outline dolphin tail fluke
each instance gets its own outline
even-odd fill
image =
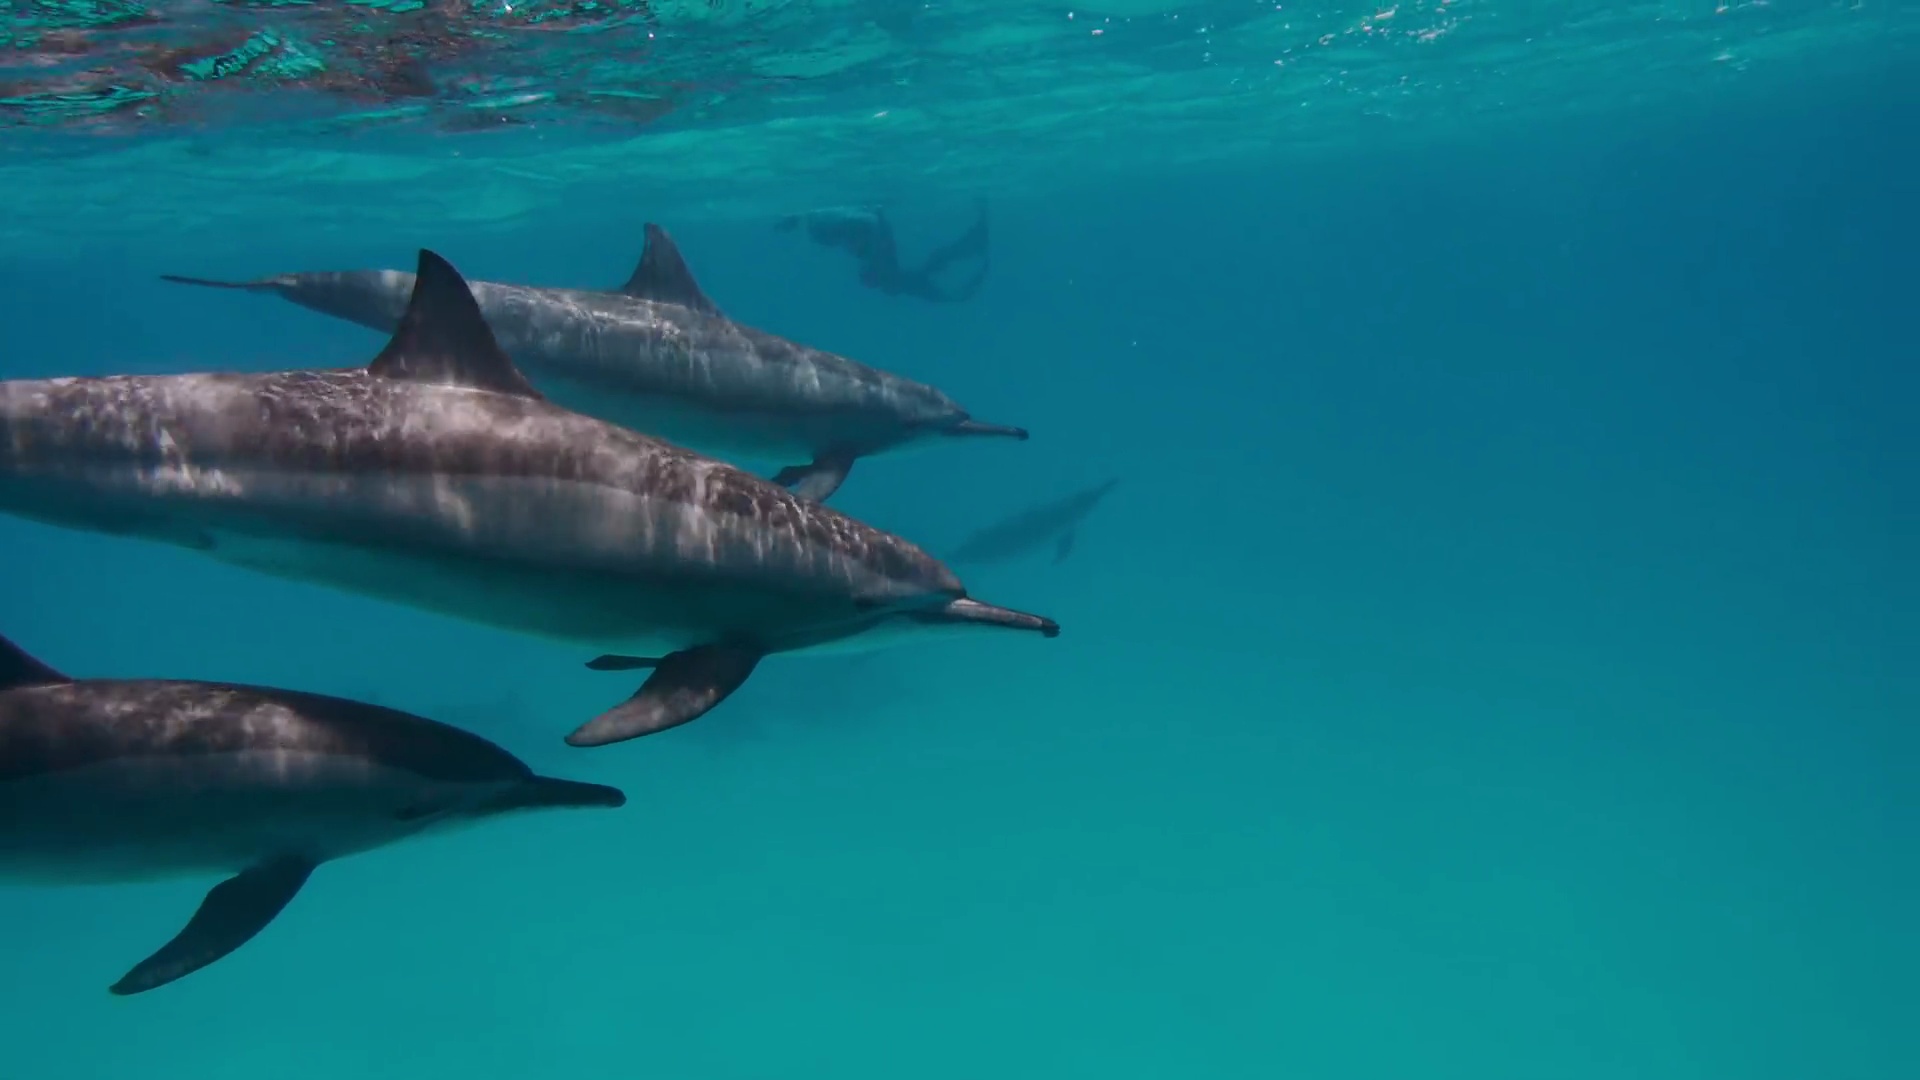
[[[652,675],[631,698],[567,735],[566,743],[578,747],[596,747],[655,733],[698,719],[739,688],[751,674],[761,657],[759,652],[728,645],[704,645],[670,654],[660,660]]]
[[[227,281],[168,274],[161,274],[161,280],[173,283],[205,287],[261,292],[277,291],[282,283],[275,279],[261,279],[253,281]]]
[[[548,777],[537,776],[507,793],[488,809],[498,812],[539,809],[614,808],[624,806],[627,800],[623,790],[608,786]]]
[[[949,602],[946,606],[919,613],[919,618],[927,622],[942,624],[965,624],[969,623],[1035,632],[1049,638],[1057,637],[1060,632],[1059,625],[1052,619],[981,602],[968,598],[961,598]]]
[[[225,957],[258,934],[284,909],[306,882],[317,863],[307,859],[287,858],[254,866],[212,888],[189,923],[168,944],[136,966],[110,988],[113,994],[123,996],[145,992],[182,978]]]
[[[1029,432],[1023,428],[1014,426],[991,424],[969,419],[946,429],[946,434],[954,436],[984,436],[1007,437],[1022,441],[1029,440]]]

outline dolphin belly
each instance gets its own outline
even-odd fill
[[[727,637],[779,638],[788,624],[806,625],[830,616],[802,598],[787,598],[725,582],[677,580],[661,575],[605,575],[463,555],[378,548],[297,537],[282,537],[213,530],[209,555],[223,562],[286,579],[320,584],[506,630],[617,652],[668,652]]]
[[[460,787],[344,756],[299,752],[242,751],[216,754],[119,758],[75,768],[0,781],[0,879],[33,884],[113,883],[236,872],[269,857],[294,855],[321,861],[366,851],[419,831],[424,822],[407,815],[410,807],[443,804],[468,796]]]
[[[801,547],[774,554],[757,535],[681,505],[579,484],[480,476],[204,471],[190,481],[137,468],[94,467],[48,475],[0,475],[0,507],[49,523],[188,546],[223,562],[283,578],[319,584],[518,632],[624,653],[669,652],[718,639],[753,641],[775,652],[867,628],[875,610],[940,602],[945,596],[862,574],[827,552]]]
[[[799,399],[789,408],[738,400],[721,393],[669,392],[622,385],[620,380],[596,376],[594,366],[548,356],[514,353],[532,380],[554,403],[722,460],[776,466],[811,460],[824,452],[845,447],[872,454],[911,440],[913,433],[892,416],[845,410],[826,410]]]
[[[631,298],[484,284],[475,293],[502,347],[540,392],[562,407],[727,460],[794,461],[839,448],[874,454],[915,436],[915,416],[889,395],[877,372],[853,373],[848,363],[809,363],[796,346],[760,347],[735,325]]]
[[[562,373],[567,367],[540,357],[527,357],[522,364],[538,388],[557,404],[685,448],[733,462],[778,463],[807,458],[816,452],[823,425],[809,422],[806,416],[780,414],[763,410],[726,410],[694,397],[611,386],[605,380],[585,379]]]

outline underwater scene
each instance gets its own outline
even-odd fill
[[[0,12],[0,967],[0,1080],[982,1080],[1907,1080],[1920,1074],[1920,347],[1920,0],[815,0],[24,0]]]

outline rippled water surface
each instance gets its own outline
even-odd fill
[[[192,233],[200,243],[244,243],[227,230],[249,215],[347,228],[433,213],[477,228],[579,199],[652,196],[722,214],[844,196],[850,176],[864,188],[973,189],[989,181],[1031,192],[1129,175],[1558,126],[1609,113],[1654,117],[1710,109],[1718,102],[1895,69],[1914,39],[1910,5],[1882,0],[1713,3],[1709,0],[1423,0],[1382,6],[1311,0],[1109,0],[1097,4],[900,0],[589,2],[442,0],[382,3],[31,0],[11,4],[0,68],[0,122],[10,149],[1,173],[17,201],[0,234],[23,246],[53,242],[83,210],[106,207],[126,234]]]

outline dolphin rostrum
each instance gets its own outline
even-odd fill
[[[619,291],[556,289],[476,281],[469,284],[500,344],[544,394],[565,407],[730,461],[751,458],[807,462],[782,469],[773,479],[808,498],[822,502],[841,485],[856,459],[935,439],[972,436],[1029,437],[1024,429],[977,422],[951,398],[935,388],[735,322],[722,313],[697,284],[673,240],[657,224],[647,223],[642,260]],[[386,333],[396,329],[413,287],[413,275],[393,270],[288,273],[252,282],[229,282],[165,275],[165,281],[276,293],[294,303]]]
[[[547,808],[623,806],[625,794],[610,787],[538,776],[507,750],[468,732],[397,710],[324,695],[233,684],[161,680],[70,680],[0,637],[0,879],[45,884],[132,882],[182,876],[233,874],[211,890],[184,929],[110,988],[117,995],[137,994],[173,982],[221,959],[249,941],[280,913],[321,863],[509,812]]]
[[[632,698],[568,736],[573,745],[602,745],[695,720],[737,688],[765,655],[842,643],[872,645],[887,632],[986,626],[1058,634],[1051,620],[974,601],[950,570],[917,547],[760,478],[622,427],[559,407],[532,388],[497,344],[461,276],[439,256],[422,250],[410,305],[386,348],[366,368],[0,381],[0,510],[48,523],[171,542],[238,565],[607,651],[602,668],[652,667],[652,674]]]
[[[1051,540],[1055,542],[1055,564],[1065,560],[1075,547],[1078,526],[1118,482],[1116,478],[1061,498],[1031,507],[979,531],[960,544],[950,558],[956,564],[1002,561],[1014,558]]]

